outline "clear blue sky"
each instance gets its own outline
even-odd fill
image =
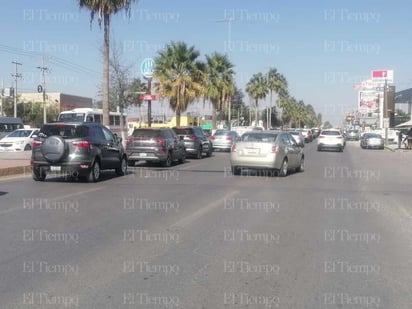
[[[130,19],[120,12],[112,19],[112,39],[123,49],[122,58],[125,64],[131,65],[134,77],[140,76],[140,62],[147,57],[155,57],[159,49],[172,41],[182,40],[198,49],[202,58],[213,51],[228,53],[235,66],[238,87],[243,88],[252,75],[259,72],[265,73],[271,66],[277,68],[288,80],[291,95],[307,104],[313,105],[316,111],[322,113],[324,119],[338,125],[344,112],[357,109],[357,93],[352,87],[361,81],[369,78],[372,70],[385,69],[394,70],[394,85],[400,90],[412,87],[412,42],[410,38],[412,2],[408,0],[387,1],[355,0],[342,1],[272,0],[247,1],[231,0],[201,0],[191,1],[141,0],[133,4]],[[0,12],[1,35],[0,52],[0,80],[4,80],[5,88],[12,85],[13,60],[23,64],[18,68],[24,77],[19,82],[19,92],[34,92],[40,82],[41,53],[47,56],[45,65],[51,70],[47,76],[47,91],[68,93],[96,98],[100,87],[102,65],[100,51],[103,33],[99,28],[96,20],[89,26],[90,13],[85,9],[79,10],[76,0],[15,0],[7,3]],[[228,23],[217,21],[232,18],[230,34]],[[231,49],[227,49],[229,36],[232,42]]]

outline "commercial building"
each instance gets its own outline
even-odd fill
[[[92,98],[85,97],[67,94],[61,93],[46,93],[45,103],[49,106],[52,105],[57,105],[61,111],[70,110],[76,108],[83,108],[87,107],[91,108],[93,102]],[[43,93],[19,93],[19,102],[26,102],[43,103]]]

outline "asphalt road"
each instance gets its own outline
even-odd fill
[[[199,309],[234,308],[412,308],[412,209],[411,198],[410,153],[363,150],[355,143],[348,143],[343,153],[317,152],[314,143],[305,146],[306,168],[304,173],[292,174],[285,178],[268,177],[246,172],[236,178],[230,174],[229,153],[215,153],[213,157],[189,161],[168,169],[144,165],[133,169],[128,176],[117,178],[110,172],[105,173],[103,181],[95,184],[67,181],[61,178],[49,178],[43,183],[33,181],[27,177],[0,180],[0,307],[5,309],[28,308],[176,308]]]

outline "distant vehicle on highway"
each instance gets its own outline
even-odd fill
[[[360,133],[359,130],[349,130],[348,132],[347,130],[346,136],[346,140],[349,141],[359,141],[360,137]]]
[[[345,144],[345,139],[341,131],[337,129],[327,129],[322,131],[317,139],[317,149],[318,151],[329,150],[336,150],[340,152],[342,152],[344,148]]]
[[[210,138],[212,142],[214,151],[218,149],[219,150],[230,151],[231,148],[235,142],[239,139],[239,135],[236,131],[222,130],[217,130]]]
[[[12,132],[7,135],[0,140],[0,151],[27,151],[32,149],[32,142],[34,137],[38,135],[39,129],[37,128],[32,128],[30,129],[19,129]]]
[[[186,160],[186,151],[183,139],[179,138],[171,128],[140,128],[134,129],[133,133],[128,139],[126,145],[126,151],[128,158],[128,162],[129,166],[134,166],[137,161],[158,162],[166,167],[170,167],[175,159],[182,163]]]
[[[286,176],[290,170],[303,172],[304,168],[304,157],[303,148],[298,145],[289,133],[280,131],[268,131],[256,132],[246,132],[241,137],[232,147],[230,157],[231,168],[233,175],[240,175],[242,169],[246,169],[269,170],[276,173],[280,176]]]
[[[185,126],[183,127],[174,127],[173,129],[176,134],[183,139],[185,146],[187,154],[196,158],[197,159],[201,159],[204,152],[208,158],[213,154],[213,145],[208,135],[204,133],[203,129],[198,126]]]
[[[360,141],[360,144],[361,148],[366,149],[384,149],[384,140],[380,134],[372,133],[364,133]]]
[[[1,138],[14,131],[18,129],[24,129],[24,126],[22,121],[21,118],[7,117],[0,117],[0,138]]]

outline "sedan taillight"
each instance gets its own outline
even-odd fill
[[[279,149],[279,147],[277,146],[272,146],[271,152],[273,153],[277,153]]]

